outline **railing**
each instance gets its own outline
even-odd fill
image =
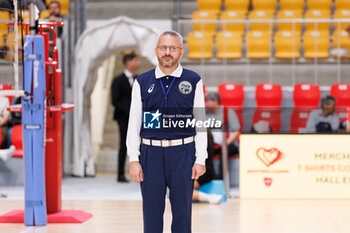
[[[336,28],[340,29],[342,24],[346,23],[350,25],[350,19],[271,19],[259,20],[255,19],[247,20],[249,19],[239,20],[201,20],[179,19],[174,22],[174,28],[184,35],[186,40],[186,36],[189,31],[192,31],[191,24],[200,24],[202,32],[204,32],[204,24],[217,24],[217,29],[219,28],[224,32],[228,24],[245,24],[244,34],[249,33],[250,24],[269,24],[270,46],[270,58],[261,60],[250,59],[242,54],[242,58],[240,59],[233,60],[225,58],[219,60],[214,58],[209,60],[202,58],[198,61],[186,60],[186,62],[193,62],[204,66],[206,64],[222,64],[225,71],[225,66],[232,64],[236,64],[245,65],[247,69],[247,77],[249,80],[249,69],[251,64],[255,64],[268,63],[269,76],[269,80],[272,81],[272,68],[274,64],[281,64],[290,63],[292,67],[292,74],[293,85],[295,84],[296,74],[296,68],[297,64],[313,64],[314,68],[314,83],[318,83],[319,73],[318,65],[322,63],[336,64],[337,68],[337,82],[341,82],[341,64],[348,64],[350,60],[342,58],[338,52],[346,52],[340,49],[340,42],[341,34],[333,35],[330,33],[330,42],[336,36],[338,36],[338,44],[334,50],[333,45],[334,44],[330,43],[329,51],[331,52],[329,58],[320,60],[315,55],[313,59],[305,59],[304,57],[296,58],[293,57],[286,60],[280,60],[273,57],[274,45],[274,32],[278,31],[276,26],[279,24],[292,24],[292,35],[296,30],[296,25],[301,23],[301,32],[306,31],[306,24],[314,24],[314,27],[310,30],[317,30],[320,23],[330,23],[330,32],[334,32]],[[243,46],[242,51],[246,51],[245,54],[248,54],[249,50],[248,46],[249,42],[249,37],[243,37]],[[315,36],[315,50],[317,54],[317,40]],[[203,39],[202,47],[202,51],[204,51],[204,41]],[[301,43],[301,51],[303,51],[303,43]],[[303,33],[301,33],[301,42],[303,39]],[[295,41],[293,38],[293,47],[295,47]],[[347,55],[350,52],[348,47]]]

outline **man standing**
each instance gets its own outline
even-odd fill
[[[141,183],[141,189],[143,201],[144,233],[163,233],[163,216],[165,205],[165,197],[167,186],[170,190],[169,195],[173,217],[171,229],[173,233],[191,233],[191,217],[193,186],[193,181],[205,173],[205,161],[207,157],[207,137],[206,130],[202,132],[193,127],[181,127],[165,128],[160,123],[162,117],[161,110],[170,115],[190,115],[197,112],[201,113],[203,111],[195,111],[205,107],[202,81],[198,74],[192,71],[183,69],[179,62],[184,52],[182,36],[174,31],[165,31],[158,36],[157,43],[155,50],[159,63],[156,68],[138,76],[133,87],[127,142],[128,154],[130,158],[130,174],[133,180]]]
[[[135,77],[135,72],[139,69],[140,65],[140,61],[137,54],[133,51],[125,53],[122,60],[125,67],[124,72],[115,78],[112,83],[112,103],[115,108],[114,113],[114,119],[118,122],[120,134],[120,144],[118,158],[118,176],[117,178],[118,182],[129,182],[126,178],[124,173],[124,169],[126,157],[126,137],[129,117],[129,113],[131,100],[131,92]]]

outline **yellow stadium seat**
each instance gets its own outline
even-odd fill
[[[6,40],[6,45],[8,48],[8,52],[6,57],[4,58],[10,60],[14,59],[15,47],[15,33],[9,33]],[[20,44],[21,39],[21,35],[19,32],[18,37],[19,51],[17,51],[19,56],[18,57],[20,61],[22,58],[22,54],[21,49],[22,51],[22,46]]]
[[[305,50],[304,57],[308,59],[312,59],[316,58],[320,59],[324,59],[329,57],[330,34],[329,31],[321,31],[307,30],[304,34],[304,48]]]
[[[225,4],[226,10],[231,11],[241,11],[246,13],[248,10],[250,2],[250,0],[225,0],[224,2]]]
[[[304,0],[280,0],[280,5],[282,10],[299,11],[303,11],[304,7]]]
[[[217,34],[216,38],[217,56],[218,59],[225,59],[223,58],[230,59],[238,59],[242,57],[242,38],[240,34],[239,33],[235,33],[231,31],[221,31]]]
[[[350,8],[349,5],[350,7],[350,0],[335,0],[336,8],[338,10],[344,9],[345,10]]]
[[[301,34],[301,31],[297,31],[293,33],[292,31],[277,31],[275,35],[275,42],[276,52],[275,57],[279,59],[290,59],[294,58],[296,59],[300,57],[300,50],[301,42],[300,38]]]
[[[277,0],[252,0],[253,9],[255,10],[272,11],[274,12],[276,8]]]
[[[307,0],[308,8],[310,10],[325,10],[329,11],[331,10],[332,0]]]
[[[22,12],[22,16],[23,20],[29,20],[30,16],[29,15],[29,10],[23,10]],[[21,14],[20,10],[18,13],[19,14]]]
[[[254,20],[272,20],[274,17],[274,12],[270,11],[266,11],[254,10],[249,13],[249,19]],[[251,23],[250,26],[250,30],[259,31],[267,31],[271,30],[272,33],[273,27],[273,23]]]
[[[348,54],[344,56],[340,56],[343,58],[350,58],[350,36],[348,32],[344,30],[335,30],[333,36],[333,48],[336,49],[343,49],[347,50]]]
[[[330,20],[331,18],[331,14],[330,10],[308,10],[305,15],[305,19],[326,19]],[[331,23],[306,23],[306,28],[309,30],[329,30],[330,24]]]
[[[241,33],[241,37],[243,35],[245,28],[245,23],[221,23],[221,27],[222,31],[232,31],[236,33]],[[241,11],[223,11],[221,15],[221,20],[243,20],[247,17],[246,16],[245,12]]]
[[[210,34],[193,31],[193,32],[188,33],[187,38],[188,56],[187,54],[188,59],[211,59],[213,55],[212,51],[213,47],[213,36]]]
[[[10,15],[8,11],[0,11],[0,30],[3,31],[8,31],[8,28],[7,23],[8,23],[10,19]]]
[[[43,10],[45,11],[41,11],[40,14],[40,19],[43,19],[48,18],[50,14],[48,10]]]
[[[46,4],[49,5],[50,2],[53,1],[58,1],[60,3],[61,7],[61,15],[67,15],[69,12],[69,8],[70,0],[46,0]]]
[[[222,1],[220,0],[197,0],[198,9],[201,11],[213,11],[217,13],[221,10]]]
[[[270,57],[270,49],[271,43],[269,33],[266,31],[250,31],[248,34],[246,39],[248,51],[247,52],[247,57],[251,59],[266,59]]]
[[[193,23],[194,32],[195,31],[197,31],[205,33],[209,33],[213,35],[216,33],[217,23]],[[217,13],[216,13],[212,11],[196,11],[192,13],[192,19],[195,20],[217,20]]]
[[[294,11],[286,10],[282,10],[278,12],[277,17],[278,20],[283,19],[283,20],[302,19],[302,11]],[[302,23],[295,23],[294,27],[292,23],[278,23],[278,29],[280,30],[293,31],[291,30],[300,31],[301,29]]]
[[[334,19],[350,19],[350,6],[349,4],[349,9],[344,9],[336,10],[334,14]],[[338,29],[340,25],[340,29],[344,30],[349,24],[350,26],[350,23],[340,23],[334,22],[336,28]]]

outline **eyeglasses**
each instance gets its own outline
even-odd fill
[[[161,50],[163,52],[167,51],[169,48],[170,52],[176,52],[178,48],[179,49],[183,49],[181,47],[171,46],[157,46],[157,48]]]

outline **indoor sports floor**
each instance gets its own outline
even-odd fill
[[[193,204],[193,233],[264,233],[293,232],[297,233],[312,232],[323,233],[350,232],[350,200],[252,200],[232,199],[222,205]],[[70,178],[64,179],[62,187],[63,209],[73,209],[82,210],[92,213],[93,217],[83,224],[49,224],[45,227],[26,227],[22,224],[0,224],[0,233],[7,233],[104,233],[142,233],[142,209],[138,184],[134,183],[125,184],[116,184],[114,175],[100,175],[95,178]],[[0,193],[6,193],[9,197],[0,199],[0,215],[13,210],[23,208],[23,187],[1,187]],[[168,201],[165,214],[164,232],[170,233],[171,215]],[[235,189],[232,194],[237,194]]]

